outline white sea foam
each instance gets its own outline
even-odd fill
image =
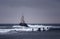
[[[28,27],[18,25],[14,25],[14,27],[13,25],[11,29],[0,29],[0,33],[8,33],[12,31],[13,32],[14,32],[18,31],[16,32],[21,31],[37,31],[39,27],[41,31],[46,30],[46,31],[50,28],[60,28],[60,26],[50,26],[38,25],[28,25]],[[43,30],[43,28],[44,28],[44,29]]]

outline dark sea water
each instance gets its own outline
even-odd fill
[[[0,35],[0,39],[60,39],[60,32],[57,32],[52,31],[48,32],[22,32],[11,34]]]
[[[29,23],[27,24],[34,25],[40,25],[51,26],[60,26],[60,24],[33,24]],[[0,26],[9,26],[18,25],[20,24],[0,24]]]
[[[32,32],[19,32],[11,33],[1,34],[0,32],[0,39],[60,39],[60,30],[58,31],[46,31],[40,32],[42,31]],[[8,29],[12,27],[10,26],[16,25],[18,24],[0,24],[0,28],[2,29],[7,28]],[[43,25],[54,26],[60,26],[60,24],[45,24]],[[33,25],[34,25],[34,24],[33,23]],[[2,26],[3,26],[3,27],[2,28]]]

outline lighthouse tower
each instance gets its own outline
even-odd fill
[[[29,26],[25,23],[24,16],[22,15],[20,24],[18,25],[27,27]]]

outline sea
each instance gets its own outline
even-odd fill
[[[21,32],[15,32],[15,30],[12,34],[11,32],[4,34],[6,33],[0,33],[0,39],[60,39],[60,30],[57,31],[56,29],[55,31],[53,30],[51,31],[42,31],[44,32],[38,31],[26,32],[25,31]],[[11,29],[13,27],[11,26],[17,25],[19,24],[0,24],[0,29]],[[60,26],[60,24],[30,24],[28,25],[33,25],[34,26],[36,25],[41,26],[39,25],[48,26]]]

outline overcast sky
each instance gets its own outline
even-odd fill
[[[24,14],[26,23],[60,23],[60,0],[0,0],[0,23],[20,23],[20,19],[22,15],[22,12]]]

